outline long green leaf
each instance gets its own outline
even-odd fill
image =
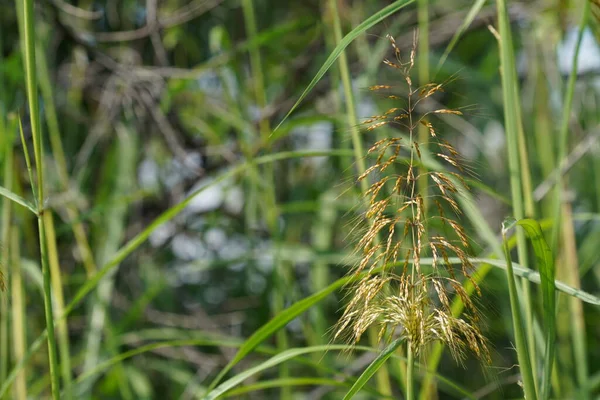
[[[549,398],[556,336],[556,303],[555,266],[552,252],[543,235],[541,227],[537,221],[529,219],[518,220],[518,225],[524,228],[527,236],[532,242],[537,261],[539,273],[541,278],[542,302],[544,312],[545,340],[545,353],[543,369],[543,378],[541,386],[541,398],[545,399]]]
[[[369,366],[365,370],[356,381],[344,397],[344,400],[348,400],[352,398],[355,394],[359,392],[368,381],[394,352],[400,345],[404,340],[404,338],[400,338],[395,340],[387,346]]]
[[[248,369],[241,373],[236,375],[223,383],[214,389],[208,389],[202,400],[214,400],[229,390],[253,375],[259,372],[272,367],[300,355],[318,352],[324,352],[332,350],[349,349],[350,347],[346,345],[322,345],[320,346],[316,346],[291,349],[283,352],[265,361],[254,367]]]
[[[37,214],[37,211],[34,205],[29,202],[20,196],[4,187],[0,186],[0,195],[5,197],[14,202],[28,209],[35,214]]]
[[[324,298],[330,293],[350,282],[350,278],[346,277],[336,281],[321,291],[297,303],[283,311],[284,317],[277,316],[259,330],[242,345],[236,357],[235,363],[237,363],[271,334],[297,316]],[[23,359],[16,365],[0,388],[0,399],[14,380],[16,375],[27,363],[46,337],[48,332],[44,331],[31,346]],[[590,304],[600,305],[600,298],[578,289],[571,287],[560,281],[555,281],[556,289]],[[517,264],[512,264],[514,274],[539,284],[541,281],[540,274]],[[488,264],[501,269],[506,269],[506,265],[497,259],[483,258],[471,258],[470,261],[475,264]],[[431,264],[433,259],[424,257],[421,261],[423,265]],[[76,299],[71,302],[66,314],[76,306],[77,295]],[[461,263],[460,258],[449,258],[449,263]],[[263,157],[271,159],[275,156],[278,160],[280,155],[272,155]],[[216,385],[221,376],[212,383]],[[226,367],[230,370],[233,364]]]
[[[239,398],[240,395],[255,391],[286,386],[318,386],[341,387],[351,387],[352,382],[338,380],[336,379],[316,377],[300,377],[296,378],[277,379],[269,380],[264,380],[232,389],[222,396],[222,398]],[[380,399],[394,399],[394,397],[384,395],[371,388],[364,388],[364,393],[370,393]]]
[[[506,218],[502,225],[502,234],[505,252],[507,279],[511,312],[515,342],[520,371],[522,376],[524,393],[526,398],[536,400],[537,396],[533,373],[528,347],[527,338],[525,334],[518,296],[509,246],[508,245],[507,232],[515,225],[516,221],[514,218]]]
[[[266,339],[299,315],[311,307],[348,282],[350,278],[343,278],[336,281],[332,284],[318,292],[302,300],[297,302],[274,317],[266,324],[257,330],[241,347],[236,355],[221,371],[209,386],[209,391],[216,386],[225,375],[242,359]]]
[[[231,390],[222,397],[230,397],[239,398],[240,395],[245,394],[259,390],[289,386],[318,386],[347,387],[351,385],[349,383],[329,378],[313,377],[301,377],[297,378],[291,378],[268,380],[260,381],[255,383],[242,386]]]
[[[368,18],[347,34],[334,49],[302,94],[273,132],[275,132],[299,105],[311,90],[315,87],[318,82],[325,74],[349,44],[361,34],[370,28],[404,7],[414,2],[416,0],[397,0]]]
[[[486,1],[487,0],[476,0],[471,7],[466,17],[460,27],[455,32],[450,42],[446,48],[443,54],[438,63],[437,68],[438,72],[440,70],[447,58],[449,54],[453,49],[461,36],[467,28],[468,28],[482,8]]]

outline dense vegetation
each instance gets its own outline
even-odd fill
[[[591,399],[600,396],[600,158],[600,45],[600,4],[594,0],[477,1],[393,0],[318,0],[291,2],[271,0],[14,0],[0,4],[0,398],[141,399],[235,398],[304,399],[372,398],[443,399]]]

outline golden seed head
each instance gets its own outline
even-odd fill
[[[479,294],[479,288],[471,277],[473,266],[469,258],[470,241],[459,219],[461,209],[457,199],[463,191],[469,189],[462,176],[465,172],[460,155],[453,146],[439,137],[433,125],[425,116],[440,114],[462,115],[458,110],[440,109],[418,116],[415,107],[418,102],[444,90],[443,84],[432,82],[414,90],[410,76],[415,61],[416,41],[406,62],[400,58],[400,51],[393,38],[389,36],[396,61],[384,60],[384,64],[399,71],[408,85],[407,108],[392,107],[381,115],[373,116],[365,121],[367,132],[384,126],[401,128],[409,140],[390,136],[377,141],[367,150],[374,158],[374,163],[358,176],[359,181],[369,178],[373,181],[364,195],[368,206],[365,215],[369,225],[355,247],[361,258],[352,272],[358,281],[353,285],[349,302],[337,326],[335,337],[345,336],[352,344],[358,342],[369,326],[379,326],[379,340],[389,339],[398,334],[405,336],[416,355],[431,341],[441,341],[448,346],[455,359],[462,361],[467,349],[486,361],[490,359],[485,340],[475,323],[478,319],[477,310],[457,275],[471,281]],[[424,170],[420,163],[424,152],[437,157],[447,169],[438,171]],[[427,203],[417,188],[417,181],[430,178],[433,185],[427,197],[433,200]],[[452,315],[451,300],[453,296],[461,299],[465,305],[465,316],[461,318]],[[416,130],[419,124],[426,127],[433,141],[420,144],[416,139]],[[426,271],[422,259],[423,255],[432,255],[431,271]],[[391,85],[374,85],[371,90],[391,89]],[[458,269],[450,261],[451,257],[459,258]],[[387,99],[400,100],[399,96],[389,95]],[[401,273],[393,272],[402,265]],[[429,209],[428,203],[434,205],[434,210]],[[444,209],[451,209],[454,213],[447,213]]]

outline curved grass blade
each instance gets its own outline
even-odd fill
[[[218,341],[208,338],[199,338],[195,339],[171,340],[147,344],[119,354],[97,365],[92,369],[82,374],[76,379],[75,383],[80,384],[91,377],[101,372],[122,361],[153,350],[170,347],[197,346],[208,346],[221,345]]]
[[[355,394],[359,392],[368,381],[394,352],[400,345],[405,339],[401,337],[402,338],[397,339],[388,345],[378,356],[365,370],[355,382],[347,393],[344,397],[344,400],[350,400]]]
[[[344,387],[350,386],[349,383],[329,378],[313,377],[299,377],[297,378],[291,378],[277,379],[261,381],[230,390],[229,392],[222,396],[222,398],[227,398],[232,397],[237,398],[241,395],[256,391],[273,388],[307,386],[321,386]]]
[[[416,0],[397,0],[368,18],[347,34],[334,49],[302,94],[286,115],[273,131],[271,135],[277,130],[292,113],[325,74],[349,44],[361,34],[373,26],[399,10],[415,1]]]
[[[34,205],[26,200],[22,197],[4,187],[0,186],[0,195],[26,208],[32,212],[33,213],[37,215],[37,211]]]
[[[208,387],[209,393],[233,367],[261,343],[292,320],[342,286],[350,280],[350,278],[341,278],[320,291],[302,300],[295,303],[291,306],[275,316],[271,320],[256,331],[241,347],[233,359],[223,368],[219,374]]]
[[[556,290],[560,291],[566,294],[577,298],[587,303],[600,306],[600,298],[584,291],[568,285],[561,281],[554,280]],[[539,273],[523,267],[516,263],[512,262],[513,273],[517,276],[524,278],[533,283],[540,284],[542,280]],[[475,264],[488,264],[494,267],[506,270],[506,264],[497,259],[485,258],[469,258],[469,261]],[[431,265],[434,259],[430,258],[423,258],[420,262],[424,265]],[[460,259],[455,257],[449,257],[448,261],[452,264],[460,264]]]
[[[202,400],[212,400],[216,399],[229,390],[253,375],[266,369],[270,368],[297,356],[317,352],[324,352],[332,350],[349,350],[351,347],[347,345],[322,345],[320,346],[316,346],[300,348],[296,348],[285,351],[265,361],[254,367],[248,369],[241,373],[236,375],[212,390],[209,388],[206,393],[202,398]]]
[[[541,227],[537,221],[530,219],[524,219],[517,222],[519,226],[523,227],[528,237],[532,242],[537,261],[541,281],[542,297],[542,303],[544,312],[545,338],[545,352],[543,370],[543,379],[541,385],[541,398],[545,399],[549,398],[551,381],[551,376],[553,365],[555,348],[556,332],[556,303],[555,266],[552,252],[543,235]]]
[[[457,29],[439,61],[437,67],[437,71],[438,73],[445,62],[449,54],[453,49],[461,36],[473,21],[482,8],[486,1],[487,0],[478,0],[474,2],[474,3],[468,13],[461,26]]]

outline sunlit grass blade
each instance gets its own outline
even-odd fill
[[[369,17],[345,36],[332,52],[312,80],[286,115],[274,130],[275,132],[282,125],[308,94],[312,90],[350,43],[361,34],[365,32],[370,28],[407,5],[412,3],[416,0],[398,0]]]
[[[386,347],[377,357],[365,370],[360,376],[354,383],[350,389],[344,397],[344,400],[348,400],[354,397],[354,395],[360,391],[369,380],[379,369],[405,340],[401,336],[401,338],[395,340]]]

